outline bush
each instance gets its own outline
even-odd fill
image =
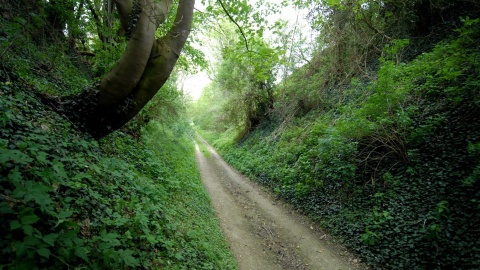
[[[339,237],[349,246],[358,252],[374,269],[476,269],[480,267],[480,232],[477,228],[480,223],[480,195],[479,191],[480,151],[480,102],[478,93],[480,77],[479,20],[465,18],[463,28],[457,30],[455,37],[440,43],[430,52],[422,54],[409,63],[396,63],[384,57],[376,79],[367,83],[354,80],[343,103],[335,103],[327,112],[322,108],[284,122],[264,124],[238,145],[232,144],[219,149],[229,162],[251,177],[270,186],[279,195],[319,221],[323,227]]]

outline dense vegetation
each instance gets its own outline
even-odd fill
[[[292,72],[274,87],[275,102],[272,108],[265,107],[264,99],[247,108],[241,121],[232,118],[231,101],[241,108],[242,93],[249,89],[250,98],[260,91],[266,96],[265,89],[243,81],[255,82],[255,77],[246,73],[256,68],[242,69],[242,62],[232,61],[227,46],[215,72],[215,79],[193,109],[195,123],[203,135],[217,147],[228,161],[250,177],[268,186],[282,198],[311,216],[358,253],[375,269],[478,269],[480,265],[480,191],[480,48],[480,18],[466,1],[456,1],[450,4],[443,1],[405,1],[402,5],[386,0],[382,6],[375,1],[314,1],[310,4],[312,25],[321,29],[316,52],[306,64]],[[253,117],[258,108],[264,108],[261,119]],[[236,71],[244,71],[241,78]],[[271,79],[263,78],[267,85]],[[256,119],[255,126],[248,125]]]
[[[103,51],[102,43],[92,36],[87,48],[95,51],[96,55],[82,53],[68,43],[68,37],[54,34],[47,18],[52,6],[44,3],[43,9],[27,7],[20,12],[12,5],[21,3],[0,1],[2,12],[0,35],[1,52],[0,91],[0,220],[0,269],[236,269],[236,263],[222,236],[218,223],[210,206],[210,201],[201,184],[195,161],[192,131],[185,115],[185,98],[176,88],[176,76],[172,76],[160,93],[135,120],[121,130],[99,141],[80,131],[78,127],[43,103],[45,96],[77,94],[90,85],[111,67],[123,46],[112,46]],[[93,20],[90,25],[77,25],[88,29],[95,26]],[[56,15],[62,6],[58,4]]]
[[[171,30],[175,28],[176,1],[132,1],[62,0],[0,1],[0,196],[1,238],[0,269],[52,269],[75,268],[100,269],[236,269],[236,264],[226,245],[201,184],[193,157],[192,132],[186,113],[186,98],[176,89],[182,71],[208,67],[213,81],[189,112],[198,130],[221,151],[226,159],[244,173],[271,188],[279,196],[305,212],[358,253],[375,269],[480,269],[480,59],[480,7],[477,1],[414,0],[396,1],[345,0],[285,1],[281,5],[308,10],[309,35],[299,30],[304,26],[266,19],[283,8],[268,1],[204,1],[205,11],[196,13],[191,30],[198,31],[197,45],[210,48],[211,60],[187,41],[176,69],[160,72],[162,88],[147,75],[160,69],[153,68],[162,48],[176,61],[180,51],[166,49],[164,39],[140,51],[149,74],[137,73],[126,99],[107,108],[108,117],[145,108],[123,128],[98,141],[90,137],[79,119],[85,116],[100,126],[99,138],[122,126],[108,127],[87,108],[106,98],[97,96],[108,83],[109,73],[135,39],[136,25],[151,25],[164,18]],[[159,11],[152,4],[163,4],[162,10],[168,10],[174,2],[172,12],[153,19],[146,13]],[[164,36],[169,30],[148,28],[150,38]],[[135,103],[135,95],[148,88],[148,95],[140,94],[142,103],[158,92],[148,104]],[[166,39],[179,37],[170,31]],[[121,3],[132,3],[127,9]]]
[[[192,141],[185,127],[177,124],[166,126],[154,121],[144,128],[139,142],[123,133],[118,133],[98,143],[73,130],[70,123],[45,108],[31,93],[25,92],[25,84],[14,81],[2,82],[1,113],[2,111],[0,157],[2,178],[1,185],[2,246],[0,264],[5,269],[63,269],[68,267],[95,269],[143,268],[188,269],[235,269],[235,263],[224,241],[207,196],[201,184],[194,158]]]

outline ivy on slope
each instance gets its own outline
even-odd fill
[[[480,50],[478,46],[480,40],[479,19],[473,20],[466,18],[464,27],[457,30],[455,38],[438,44],[431,52],[425,53],[410,63],[396,63],[387,55],[383,58],[377,80],[366,83],[354,81],[342,104],[336,104],[332,110],[312,112],[300,118],[293,119],[288,125],[271,123],[264,124],[239,145],[221,143],[217,145],[228,161],[249,176],[273,188],[277,194],[314,217],[326,228],[363,256],[368,263],[376,269],[480,269]]]
[[[193,145],[185,133],[175,134],[168,128],[160,129],[158,124],[152,123],[143,135],[141,144],[119,133],[99,143],[74,131],[69,123],[59,116],[50,112],[32,95],[28,85],[9,80],[2,74],[0,85],[0,215],[0,269],[66,269],[70,268],[103,269],[236,269],[236,264],[223,238],[206,194],[202,188],[193,153]]]

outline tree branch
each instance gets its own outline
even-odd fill
[[[363,20],[371,30],[372,30],[378,34],[382,35],[383,37],[389,41],[390,41],[393,39],[385,34],[385,33],[374,27],[370,21],[370,20],[367,19],[365,14],[362,8],[360,8],[361,14],[362,14]]]
[[[144,0],[140,7],[142,12],[140,12],[126,49],[124,53],[113,69],[100,81],[100,90],[98,98],[100,106],[107,110],[114,107],[127,97],[137,84],[141,77],[149,59],[150,53],[155,40],[155,35],[156,27],[155,23],[151,18],[154,12],[153,5],[153,0]]]
[[[131,14],[133,9],[133,0],[126,0],[122,1],[118,0],[115,0],[116,8],[117,8],[121,24],[125,31],[127,31],[129,25],[130,19]]]
[[[242,29],[239,25],[233,18],[227,10],[224,5],[222,1],[221,0],[217,0],[220,4],[222,8],[231,21],[235,24],[240,31],[242,36],[243,36],[245,43],[245,44],[247,51],[250,51],[248,44],[247,38],[246,37]]]
[[[97,55],[95,53],[86,51],[79,51],[78,53],[83,56],[87,56],[94,57]]]

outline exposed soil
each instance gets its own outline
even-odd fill
[[[365,265],[357,258],[340,245],[336,243],[313,222],[281,202],[259,185],[251,181],[227,164],[208,143],[200,139],[211,155],[207,158],[196,145],[196,157],[203,183],[211,197],[212,204],[217,213],[224,234],[238,262],[240,270],[309,269],[324,269],[328,270],[345,269],[368,269]]]

